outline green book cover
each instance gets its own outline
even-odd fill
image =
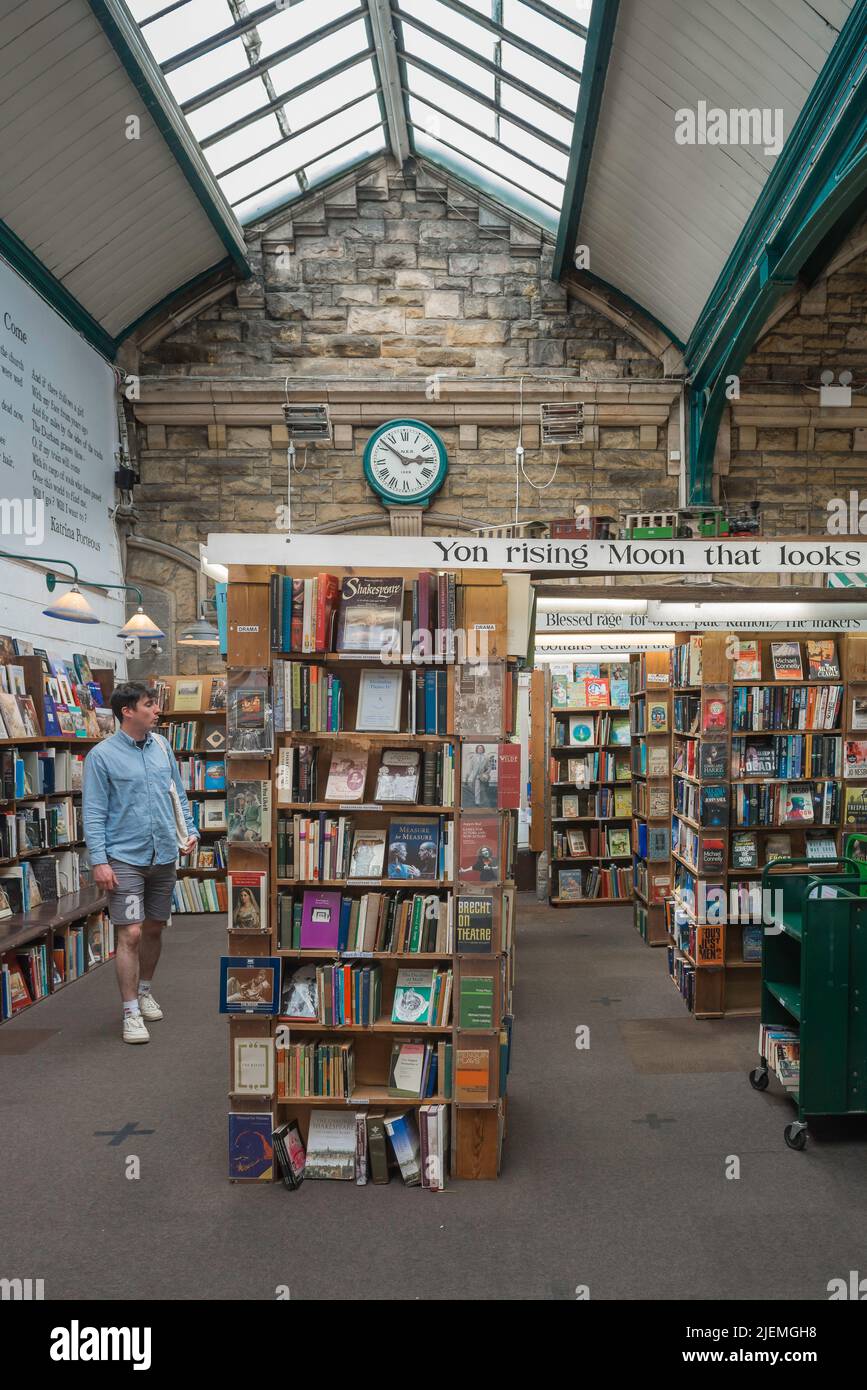
[[[301,949],[301,932],[303,912],[303,904],[299,901],[294,901],[292,911],[292,950]]]
[[[462,975],[460,989],[460,1028],[482,1028],[489,1029],[493,1027],[494,998],[494,976],[471,977]]]

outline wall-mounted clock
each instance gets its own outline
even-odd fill
[[[395,419],[387,422],[373,432],[365,448],[363,462],[364,474],[369,484],[387,506],[425,503],[441,488],[446,476],[448,465],[446,448],[437,433],[427,425],[414,419]]]

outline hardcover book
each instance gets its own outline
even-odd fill
[[[734,833],[731,840],[732,869],[749,869],[758,867],[758,860],[757,837],[751,833]]]
[[[612,716],[611,720],[609,741],[612,745],[628,747],[631,743],[631,738],[630,723],[628,717]]]
[[[204,721],[202,725],[202,749],[211,753],[224,752],[226,747],[226,731],[223,722],[216,722]]]
[[[771,642],[771,650],[775,680],[801,679],[803,674],[799,642]]]
[[[338,652],[400,653],[403,610],[403,578],[348,576],[342,582],[338,611],[336,648]]]
[[[700,846],[699,868],[701,872],[718,873],[724,869],[725,861],[725,842],[722,838],[710,837],[703,837]]]
[[[836,646],[833,640],[807,640],[806,645],[809,679],[839,679],[841,675],[841,670],[837,659]]]
[[[585,681],[585,693],[586,703],[589,708],[605,707],[611,704],[611,697],[608,677],[597,677],[588,677]]]
[[[356,721],[356,731],[397,732],[400,727],[400,711],[403,677],[403,671],[363,669],[361,676]]]
[[[844,746],[844,778],[862,778],[867,777],[867,740],[846,740]]]
[[[648,698],[646,703],[647,721],[647,729],[649,733],[659,733],[668,731],[669,726],[668,717],[668,701]]]
[[[702,740],[700,746],[699,775],[701,782],[713,782],[726,780],[728,773],[728,749],[726,744]]]
[[[569,740],[570,744],[589,746],[595,744],[595,720],[593,716],[573,715],[569,719]]]
[[[499,662],[489,662],[487,668],[473,664],[462,664],[456,667],[454,689],[454,717],[456,734],[462,737],[476,737],[496,739],[502,736],[504,729],[504,665]]]
[[[230,777],[228,784],[227,806],[228,812],[228,838],[231,843],[247,842],[261,844],[269,844],[271,840],[271,785],[269,781],[243,781]]]
[[[274,1043],[270,1037],[235,1037],[234,1042],[234,1065],[232,1091],[236,1094],[270,1096],[274,1088]]]
[[[558,874],[558,897],[567,900],[579,900],[584,897],[582,875],[580,870],[569,870],[559,869]]]
[[[724,732],[728,726],[728,714],[726,697],[724,693],[716,694],[709,690],[702,698],[702,732]]]
[[[356,1120],[353,1110],[323,1110],[314,1108],[311,1112],[309,1125],[304,1173],[306,1179],[354,1181],[356,1176]]]
[[[354,751],[345,753],[335,750],[331,760],[324,799],[328,801],[345,802],[362,801],[364,794],[368,761],[368,753]]]
[[[272,713],[267,686],[241,685],[229,689],[228,696],[227,731],[226,749],[231,754],[242,754],[247,756],[270,755],[273,750],[273,728]]]
[[[392,1148],[406,1186],[418,1186],[421,1182],[420,1138],[415,1117],[409,1110],[397,1115],[387,1116],[385,1120],[385,1130],[391,1142]]]
[[[435,818],[415,817],[391,818],[388,834],[388,860],[387,875],[389,879],[413,879],[434,880],[439,878],[439,823]]]
[[[177,712],[201,710],[203,684],[202,680],[184,679],[178,678],[175,684],[173,710]]]
[[[614,828],[607,831],[608,853],[613,857],[623,857],[631,854],[631,840],[630,831],[625,828]]]
[[[485,1102],[489,1099],[490,1055],[486,1049],[469,1049],[457,1048],[455,1056],[454,1099],[458,1102]]]
[[[844,820],[847,826],[861,825],[867,822],[867,787],[845,787],[845,800]]]
[[[369,828],[364,830],[356,829],[353,834],[350,864],[347,879],[361,879],[382,878],[384,869],[386,844],[386,829]]]
[[[770,863],[776,860],[792,857],[791,836],[787,833],[768,835],[765,841],[765,862]]]
[[[652,777],[666,776],[669,771],[669,751],[666,743],[655,743],[648,746],[648,753],[647,776]]]
[[[783,789],[785,796],[784,810],[782,819],[788,822],[813,822],[814,816],[812,794],[810,784],[795,784],[787,784]]]
[[[867,730],[867,697],[853,697],[852,706],[852,730]],[[0,697],[0,706],[2,706],[2,697]]]
[[[204,785],[204,791],[226,791],[226,765],[224,760],[209,761],[205,762]]]
[[[376,802],[416,802],[418,798],[421,759],[418,750],[383,750],[380,766],[378,771],[375,798]]]
[[[489,816],[475,816],[463,815],[460,822],[459,876],[469,882],[496,882],[499,878],[500,847],[499,842],[499,817],[495,815]]]
[[[758,641],[738,639],[733,671],[733,681],[759,679],[761,675],[761,664]]]
[[[305,891],[303,895],[300,949],[337,950],[339,942],[339,935],[341,908],[341,896],[339,892],[325,892]]]
[[[700,823],[704,826],[727,826],[729,821],[728,792],[727,786],[708,786],[701,788],[700,811]]]
[[[494,906],[493,898],[485,896],[459,895],[456,901],[456,949],[458,953],[470,954],[477,953],[490,954],[493,949],[493,928]]]
[[[575,857],[586,856],[588,852],[585,834],[584,830],[578,830],[568,829],[566,833],[568,846],[570,855]]]
[[[399,969],[397,975],[391,1020],[395,1024],[406,1023],[414,1025],[428,1025],[431,1021],[431,1008],[435,971],[431,969]]]
[[[423,1043],[396,1041],[392,1046],[388,1078],[388,1095],[397,1098],[416,1098],[421,1096],[427,1048]]]
[[[272,1116],[270,1112],[260,1113],[229,1113],[229,1179],[237,1181],[271,1181],[273,1174]]]
[[[220,1013],[274,1015],[279,1010],[280,957],[255,957],[230,956],[221,958]]]
[[[227,706],[227,677],[223,676],[214,676],[212,679],[209,703],[209,711],[225,711]]]
[[[268,877],[265,871],[235,871],[227,875],[229,929],[240,932],[255,933],[268,931]]]
[[[317,966],[311,963],[302,966],[290,973],[285,975],[282,983],[280,1016],[291,1021],[317,1022],[319,1017],[318,1010]]]

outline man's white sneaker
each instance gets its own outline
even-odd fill
[[[163,1019],[163,1013],[159,1005],[151,993],[146,992],[137,996],[142,1017],[148,1021],[158,1021]]]
[[[123,1042],[134,1044],[146,1043],[150,1041],[150,1036],[141,1014],[125,1013],[123,1021]]]

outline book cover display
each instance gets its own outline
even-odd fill
[[[376,783],[375,802],[400,802],[415,803],[418,798],[420,776],[421,756],[417,750],[383,750]]]
[[[220,1000],[220,1012],[230,1014],[251,1014],[272,1015],[278,1012],[280,997],[280,973],[281,963],[279,957],[247,957],[221,957]]]
[[[382,654],[400,652],[403,611],[403,578],[350,576],[342,580],[337,617],[336,650],[340,653],[364,652]]]
[[[266,872],[236,872],[228,874],[229,930],[251,933],[268,932],[268,880]]]
[[[499,816],[475,816],[463,815],[460,824],[460,840],[459,869],[460,877],[469,882],[498,882],[500,875],[500,851]]]
[[[387,875],[389,879],[415,879],[434,880],[439,878],[439,823],[436,819],[420,817],[391,818],[389,825],[387,857]]]

